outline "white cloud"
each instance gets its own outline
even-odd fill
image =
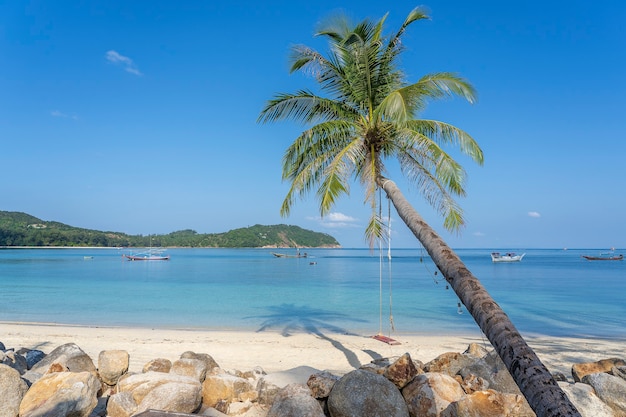
[[[58,110],[55,110],[50,112],[51,116],[55,117],[66,118],[70,118],[76,120],[79,118],[74,114],[67,114],[62,112]]]
[[[355,222],[358,220],[357,219],[339,212],[336,212],[328,214],[327,219],[327,220],[335,222]]]
[[[485,233],[478,231],[479,232],[474,232],[473,235],[477,237],[484,237],[485,235]]]
[[[541,217],[540,213],[535,211],[531,211],[527,213],[529,217],[537,218]]]
[[[359,227],[358,223],[358,219],[344,214],[339,212],[334,212],[329,214],[322,218],[318,217],[313,218],[309,218],[309,220],[314,220],[318,222],[321,226],[329,228],[344,228]]]
[[[124,66],[125,71],[139,76],[143,75],[138,69],[134,63],[133,60],[128,57],[124,56],[113,50],[111,50],[106,52],[106,59],[110,62],[115,64],[119,64]]]

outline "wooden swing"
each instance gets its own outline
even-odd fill
[[[391,252],[391,222],[390,218],[391,212],[389,197],[388,200],[387,235],[387,240],[388,244],[387,249],[388,273],[389,281],[389,322],[390,328],[388,336],[382,334],[383,301],[383,257],[382,236],[379,240],[379,333],[371,337],[377,340],[390,345],[400,345],[401,343],[391,337],[391,331],[395,331],[393,320],[392,307],[392,283]],[[379,187],[379,216],[382,221],[382,192]]]

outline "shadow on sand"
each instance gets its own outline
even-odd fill
[[[293,304],[280,304],[282,305],[266,307],[270,313],[247,318],[264,319],[260,327],[257,332],[273,329],[281,329],[281,336],[288,337],[295,333],[302,332],[311,334],[329,342],[335,348],[342,352],[351,366],[358,369],[361,365],[356,354],[339,342],[326,334],[337,333],[342,334],[357,335],[331,323],[335,320],[362,322],[366,320],[355,319],[343,314],[320,309],[313,308],[306,306],[297,306]]]

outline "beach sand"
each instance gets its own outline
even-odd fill
[[[276,331],[181,330],[165,329],[96,327],[32,323],[0,322],[0,341],[8,348],[21,348],[38,349],[46,353],[63,344],[75,343],[91,357],[97,367],[98,355],[103,350],[126,350],[130,356],[130,372],[140,372],[148,361],[158,358],[165,358],[174,361],[185,351],[210,354],[222,369],[246,371],[260,365],[267,373],[287,370],[301,366],[308,366],[342,375],[377,358],[398,356],[408,352],[412,358],[426,363],[445,352],[463,352],[470,343],[478,343],[491,350],[491,346],[478,330],[472,335],[392,334],[401,344],[391,345],[375,340],[369,335],[295,333],[287,337]],[[571,366],[575,363],[586,362],[615,357],[626,359],[626,340],[587,339],[541,336],[524,336],[528,343],[551,372],[561,372],[571,380]]]

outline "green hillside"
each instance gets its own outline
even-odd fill
[[[174,247],[221,247],[226,248],[249,247],[340,247],[339,243],[330,235],[304,229],[297,226],[285,225],[256,225],[215,234],[200,234],[193,230],[182,230],[163,235],[128,235],[123,233],[79,228],[52,221],[44,221],[28,214],[19,212],[0,211],[0,246],[12,247],[19,246],[109,247],[144,247],[149,246]]]

